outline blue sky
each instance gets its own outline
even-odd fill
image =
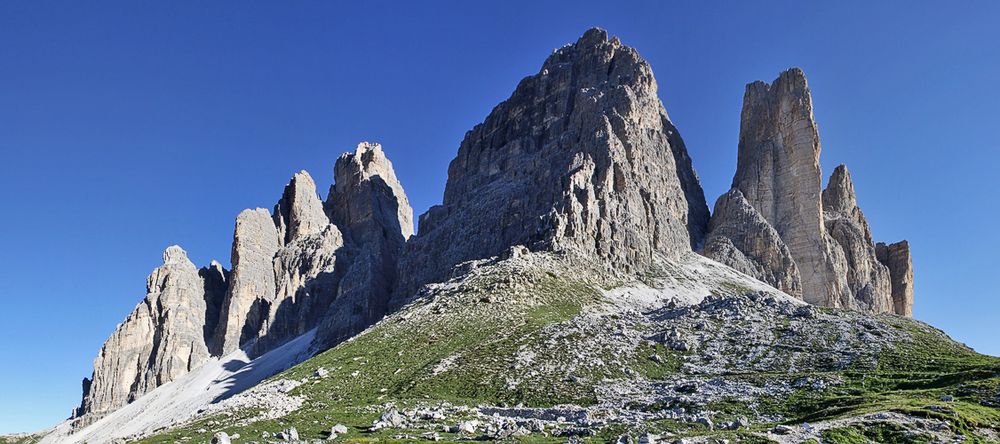
[[[811,84],[820,130],[825,174],[846,162],[877,240],[909,239],[916,259],[916,316],[983,352],[1000,355],[996,321],[1000,308],[995,260],[999,248],[996,166],[1000,161],[996,132],[1000,116],[1000,3],[842,2],[513,2],[384,3],[340,2],[65,2],[0,1],[0,199],[6,210],[0,224],[0,433],[37,429],[63,419],[80,398],[80,385],[103,341],[144,295],[145,276],[160,263],[163,248],[180,243],[200,266],[215,258],[228,264],[234,217],[243,207],[271,207],[294,172],[308,169],[324,190],[331,184],[334,159],[363,139],[383,143],[418,214],[441,199],[448,164],[465,132],[508,96],[521,77],[535,73],[549,52],[599,25],[635,48],[652,64],[666,108],[686,141],[710,203],[730,186],[734,168],[743,85],[757,79],[772,81],[783,68],[802,66]]]

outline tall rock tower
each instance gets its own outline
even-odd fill
[[[456,263],[495,255],[516,244],[533,249],[553,249],[597,260],[616,271],[632,272],[650,264],[656,256],[676,257],[702,242],[708,219],[708,209],[698,180],[683,142],[657,95],[657,85],[650,66],[636,51],[600,29],[590,29],[574,44],[558,49],[545,61],[539,73],[522,79],[510,98],[495,107],[486,120],[467,133],[450,167],[443,203],[421,216],[419,234],[407,246],[402,262],[403,293],[412,292],[420,284],[443,280]]]
[[[842,165],[833,172],[827,188],[823,191],[819,158],[821,150],[817,125],[813,116],[812,99],[803,71],[795,68],[783,72],[772,84],[757,81],[747,85],[742,108],[737,168],[731,191],[719,198],[702,254],[738,269],[813,304],[879,313],[910,314],[894,306],[889,269],[877,255],[868,223],[858,206],[853,184],[846,167]]]

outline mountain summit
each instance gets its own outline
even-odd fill
[[[178,246],[169,247],[148,280],[146,296],[103,346],[74,417],[26,442],[295,442],[321,440],[412,442],[446,440],[596,442],[829,442],[986,440],[1000,436],[1000,360],[978,354],[931,327],[911,319],[914,281],[909,243],[875,244],[846,167],[838,167],[823,190],[818,129],[804,72],[791,68],[772,82],[746,85],[733,187],[717,200],[711,216],[687,149],[659,99],[652,70],[634,49],[596,28],[555,52],[464,138],[450,166],[443,201],[422,215],[417,233],[408,199],[381,145],[364,142],[337,160],[329,193],[322,199],[309,172],[295,172],[272,211],[247,208],[236,217],[229,271],[215,262],[199,270]]]

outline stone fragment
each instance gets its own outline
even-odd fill
[[[214,444],[232,444],[229,435],[225,432],[216,432],[213,436],[211,443]]]

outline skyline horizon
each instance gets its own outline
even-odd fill
[[[213,19],[187,25],[179,14],[173,26],[215,36],[216,40],[158,38],[159,33],[136,24],[83,43],[90,51],[38,51],[64,47],[44,37],[45,28],[28,32],[29,20],[0,27],[0,38],[19,31],[36,39],[12,39],[11,58],[27,68],[0,74],[0,81],[20,88],[5,88],[0,116],[14,130],[0,136],[4,157],[0,179],[6,203],[46,218],[11,217],[4,224],[6,251],[0,257],[9,273],[0,285],[0,296],[13,306],[0,321],[0,353],[23,357],[31,366],[0,371],[0,391],[11,395],[0,407],[0,433],[29,432],[75,407],[69,400],[79,398],[79,384],[107,336],[143,296],[142,281],[169,245],[180,245],[199,268],[214,259],[230,269],[229,245],[236,214],[245,207],[272,210],[285,184],[297,170],[308,171],[325,201],[335,159],[363,141],[381,143],[413,205],[415,229],[422,213],[442,199],[447,170],[463,135],[544,61],[546,45],[572,34],[574,27],[595,17],[585,14],[562,21],[558,27],[503,41],[504,19],[494,23],[444,55],[426,55],[425,48],[442,48],[434,37],[398,43],[418,23],[396,18],[411,25],[357,44],[335,38],[307,7],[279,11],[295,17],[261,35],[241,24],[267,14],[266,9],[238,12],[227,30],[258,44],[275,44],[274,53],[259,59],[260,47],[213,33]],[[591,27],[603,28],[650,61],[659,86],[658,96],[688,148],[711,212],[735,173],[740,106],[743,86],[759,80],[770,83],[785,69],[801,67],[809,80],[820,130],[822,185],[825,189],[835,166],[846,164],[876,239],[892,242],[908,239],[914,253],[915,285],[914,316],[982,353],[1000,357],[1000,344],[992,334],[990,319],[1000,304],[989,292],[989,253],[1000,241],[987,224],[1000,210],[990,207],[989,167],[1000,155],[986,147],[993,102],[1000,93],[989,79],[1000,67],[996,61],[959,90],[942,86],[919,97],[912,92],[926,80],[915,75],[891,85],[844,65],[800,56],[814,41],[775,50],[762,59],[725,72],[670,69],[677,53],[649,28],[626,26],[664,16],[661,7],[649,5],[652,17],[626,15],[577,30],[573,41]],[[968,159],[940,159],[939,151],[949,140],[935,125],[919,126],[938,105],[975,98],[962,112],[937,116],[979,151]],[[902,57],[892,61],[875,55],[869,63],[894,63],[881,69],[912,72],[916,63],[941,64]],[[504,57],[471,56],[465,51],[489,40]],[[209,70],[196,69],[227,49],[244,48]],[[310,24],[287,43],[270,40],[297,25]],[[706,62],[720,68],[747,55],[734,53]],[[160,23],[163,7],[152,7],[139,23]],[[178,50],[203,41],[216,45],[192,54]],[[810,10],[822,22],[826,7],[798,7],[792,14]],[[699,50],[686,49],[682,59],[697,64]],[[957,42],[981,28],[955,29]],[[942,173],[919,178],[914,171],[941,168]],[[138,75],[106,75],[107,65]],[[43,384],[42,402],[24,406]],[[125,35],[144,37],[146,44],[129,45]],[[322,57],[322,48],[340,50],[339,57]],[[367,68],[392,62],[395,68],[373,72]],[[138,61],[128,56],[148,55],[151,44],[157,56]],[[366,23],[354,23],[344,34],[358,33]],[[801,59],[775,71],[781,59]],[[47,10],[22,9],[29,14],[55,14]],[[923,198],[933,199],[937,207],[923,208]],[[953,304],[955,295],[965,295],[967,304]],[[883,50],[899,50],[888,37]],[[731,42],[703,43],[733,49]],[[969,221],[963,232],[952,220]],[[946,255],[970,258],[961,264]],[[732,86],[734,77],[753,76]],[[77,69],[50,69],[68,63]]]

